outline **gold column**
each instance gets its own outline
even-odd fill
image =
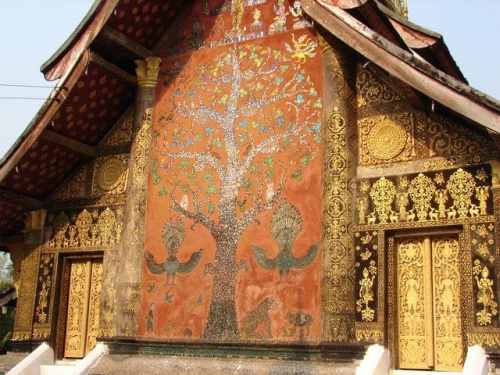
[[[355,107],[349,104],[355,102],[355,80],[356,58],[344,44],[337,40],[320,39],[323,56],[324,95],[323,102],[323,131],[324,153],[323,186],[323,226],[324,230],[322,272],[322,306],[323,340],[328,341],[349,341],[354,339],[355,305],[355,292],[353,280],[354,256],[353,234],[351,230],[354,222],[353,187],[357,163],[356,130],[357,125]]]
[[[43,240],[43,231],[46,213],[43,209],[36,211],[27,212],[24,234],[24,242],[22,248],[22,253],[21,274],[19,279],[18,296],[18,301],[16,311],[16,316],[13,335],[13,341],[26,341],[32,339],[33,317],[36,294],[38,273],[41,247]]]
[[[107,319],[109,327],[110,320],[114,320],[115,332],[109,332],[120,337],[130,337],[137,336],[139,319],[140,297],[144,241],[144,231],[147,202],[148,163],[152,137],[152,120],[155,101],[155,92],[161,59],[154,57],[136,61],[136,70],[138,85],[135,103],[134,122],[134,135],[129,166],[129,177],[126,204],[124,210],[124,223],[121,248],[118,257],[114,259],[118,263],[118,273],[113,275],[108,272],[103,281],[103,307],[100,321]],[[115,317],[109,317],[110,298],[115,297],[109,294],[116,294],[116,304],[113,308]],[[114,291],[110,292],[109,282],[115,283]],[[110,269],[105,264],[105,268]]]

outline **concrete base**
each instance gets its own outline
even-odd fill
[[[358,362],[343,363],[280,360],[231,358],[215,358],[163,356],[131,355],[105,355],[100,359],[95,367],[89,371],[89,374],[98,375],[149,375],[167,373],[179,375],[191,375],[195,374],[212,375],[228,374],[255,375],[260,374],[285,375],[354,375]]]

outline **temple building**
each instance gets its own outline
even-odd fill
[[[477,350],[488,360],[492,373],[500,363],[499,273],[500,249],[500,102],[469,86],[440,35],[408,21],[408,3],[398,0],[96,0],[87,15],[60,49],[41,67],[46,79],[58,82],[45,104],[0,164],[0,242],[9,251],[14,264],[18,298],[12,345],[16,351],[48,350],[55,361],[97,357],[91,374],[215,373],[380,374],[403,370],[461,371]],[[369,372],[358,370],[376,348],[381,353]]]

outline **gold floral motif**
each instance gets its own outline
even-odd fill
[[[51,195],[50,200],[55,201],[72,200],[85,197],[85,185],[87,177],[88,167],[87,165],[84,165],[74,176],[71,180],[67,182],[62,184],[62,186],[57,189],[55,193]]]
[[[398,94],[396,90],[388,84],[382,81],[379,76],[373,73],[371,69],[363,69],[358,73],[356,85],[358,94],[358,107],[361,107],[373,104],[388,103],[404,99],[402,95]]]
[[[367,147],[369,152],[377,159],[388,160],[393,158],[400,154],[406,145],[407,135],[404,129],[400,125],[386,118],[376,124],[371,130],[367,138]]]
[[[135,113],[131,109],[125,116],[125,118],[113,128],[109,134],[103,141],[99,146],[116,146],[126,144],[132,142],[132,136],[133,114]]]
[[[475,186],[475,182],[473,177],[470,173],[459,168],[456,172],[452,174],[448,181],[446,186],[450,194],[454,201],[453,207],[457,210],[459,217],[463,218],[468,216],[469,210],[470,205],[471,207],[471,198],[474,192]]]
[[[409,193],[414,203],[415,208],[417,216],[419,221],[423,221],[427,219],[427,217],[430,206],[431,201],[434,195],[436,189],[432,179],[422,174],[420,174],[412,180],[409,187]]]
[[[434,297],[435,321],[434,325],[436,353],[436,368],[449,369],[453,369],[459,366],[463,363],[463,354],[462,331],[461,326],[462,318],[460,302],[461,298],[460,279],[459,255],[460,251],[458,242],[452,238],[439,238],[433,241],[433,262],[435,289]]]
[[[415,116],[412,111],[400,114],[396,114],[385,116],[374,116],[359,120],[358,124],[361,142],[361,146],[359,150],[360,158],[360,164],[365,165],[372,165],[412,160],[414,158],[413,151],[414,147],[413,142],[413,132],[415,120]]]
[[[112,208],[107,207],[93,209],[89,212],[86,208],[79,212],[72,213],[70,221],[68,216],[64,211],[57,214],[52,222],[48,221],[47,231],[48,237],[46,247],[52,251],[63,249],[79,249],[92,250],[98,247],[102,249],[115,246],[120,242],[122,229],[121,214],[121,208]]]
[[[347,207],[349,202],[355,202],[353,194],[347,187],[354,174],[355,162],[347,164],[347,160],[355,160],[357,156],[349,151],[350,146],[356,150],[353,117],[354,108],[349,105],[355,97],[351,89],[355,76],[351,68],[348,52],[341,44],[330,44],[320,39],[322,45],[324,74],[328,79],[328,85],[324,88],[323,109],[324,126],[323,139],[324,148],[323,191],[323,216],[324,236],[322,242],[322,247],[324,254],[323,268],[324,272],[321,289],[323,325],[323,339],[327,341],[343,341],[354,339],[355,290],[354,283],[349,276],[349,269],[354,265],[354,256],[350,250],[353,246],[353,239],[348,229],[355,219],[353,213],[348,210],[339,210],[340,206]]]
[[[101,189],[105,191],[109,191],[115,188],[122,178],[123,173],[125,169],[121,161],[115,157],[112,157],[105,160],[99,167],[96,171],[96,180],[97,186]]]
[[[96,345],[98,333],[101,298],[102,279],[103,271],[102,262],[92,262],[91,278],[90,291],[88,315],[86,345],[85,355],[89,353]]]
[[[375,211],[377,212],[380,223],[387,223],[389,218],[389,214],[393,213],[391,206],[393,202],[396,195],[396,189],[393,183],[389,180],[382,176],[378,181],[374,183],[370,191],[370,195],[375,206]]]
[[[24,303],[18,303],[16,311],[16,317],[13,335],[13,340],[30,340],[32,333],[32,329],[33,315],[36,295],[37,281],[39,266],[40,249],[39,246],[33,245],[25,245],[25,253],[29,255],[22,261],[20,283],[18,291],[18,301],[22,301]]]
[[[60,248],[68,245],[68,241],[66,240],[65,235],[69,228],[69,219],[65,212],[60,212],[55,218],[52,225],[53,235],[52,239],[50,239],[49,244],[49,248]]]
[[[500,347],[500,329],[492,329],[488,331],[482,331],[470,333],[467,334],[467,339],[469,346],[478,345],[489,347]]]
[[[97,158],[95,162],[94,173],[92,188],[92,195],[107,194],[120,194],[125,192],[128,173],[129,158],[128,154],[122,154],[120,155],[115,155],[111,157]]]
[[[438,156],[467,155],[475,155],[481,153],[487,152],[495,149],[492,142],[485,137],[481,136],[475,132],[442,116],[434,114],[428,118],[428,129],[430,153],[430,157]]]

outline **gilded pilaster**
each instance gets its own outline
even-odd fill
[[[353,233],[351,231],[354,221],[352,185],[357,164],[356,114],[355,103],[355,59],[346,46],[337,40],[327,41],[321,39],[323,56],[324,82],[323,114],[324,132],[323,209],[323,228],[324,232],[323,245],[322,305],[323,339],[327,341],[348,341],[354,339],[354,315],[355,303],[353,275],[354,265]]]
[[[140,285],[142,274],[142,255],[144,243],[144,230],[147,199],[148,164],[152,135],[152,121],[156,84],[161,58],[150,58],[136,61],[138,86],[136,97],[133,127],[134,131],[129,168],[127,199],[124,211],[124,223],[121,248],[118,257],[112,256],[107,256],[109,263],[119,263],[117,275],[105,274],[103,282],[103,306],[101,316],[101,332],[111,336],[131,337],[137,335],[140,303]],[[111,265],[106,263],[105,268],[111,269]],[[112,303],[116,299],[116,305]]]
[[[13,337],[13,341],[26,341],[32,338],[34,308],[35,304],[37,285],[37,280],[42,242],[43,242],[43,229],[46,213],[43,209],[27,213],[24,234],[23,258],[21,265],[21,275],[19,280],[18,295],[18,302],[17,306]]]

